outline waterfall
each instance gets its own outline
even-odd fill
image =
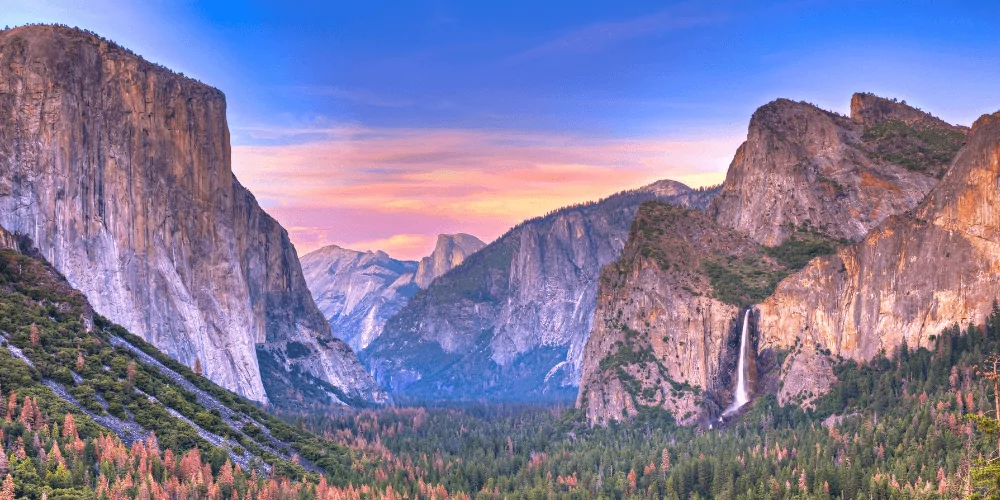
[[[748,337],[750,308],[745,313],[740,342],[739,358],[737,369],[737,377],[734,389],[734,399],[732,403],[723,413],[724,416],[735,412],[749,401],[749,396],[746,381],[746,364]]]

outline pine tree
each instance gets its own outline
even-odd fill
[[[200,376],[203,375],[202,365],[199,357],[198,359],[197,357],[194,365],[194,369],[193,369],[196,374]]]
[[[38,346],[40,343],[40,332],[36,323],[32,323],[29,330],[30,332],[29,339],[30,343],[34,346]]]
[[[64,438],[74,441],[78,438],[78,431],[76,426],[74,417],[70,413],[66,413],[64,420],[63,427],[61,435]]]
[[[0,500],[15,500],[15,486],[12,474],[8,474],[4,480],[2,488],[0,488]]]
[[[7,404],[7,410],[5,416],[5,422],[10,423],[13,419],[17,404],[17,399],[15,391],[12,390],[10,393]]]
[[[969,415],[969,418],[975,421],[979,430],[989,436],[996,437],[998,453],[995,457],[980,460],[971,471],[971,477],[976,486],[984,490],[984,498],[991,499],[1000,499],[1000,464],[997,460],[1000,456],[1000,355],[992,354],[985,359],[983,365],[977,368],[977,374],[986,380],[991,382],[994,390],[994,400],[996,411],[993,418],[983,415]]]

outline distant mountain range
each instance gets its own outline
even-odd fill
[[[413,296],[411,300],[387,322],[383,331],[359,356],[379,382],[394,395],[417,400],[535,400],[570,399],[575,395],[583,348],[592,325],[599,269],[619,256],[637,207],[647,200],[663,200],[681,206],[705,208],[716,190],[694,190],[674,181],[662,181],[636,190],[620,193],[597,202],[568,207],[518,225]]]
[[[648,409],[668,410],[682,423],[708,423],[733,401],[734,370],[743,365],[751,395],[774,394],[780,403],[808,406],[837,380],[832,367],[841,359],[867,360],[905,346],[928,346],[948,326],[981,324],[1000,291],[1000,115],[983,115],[971,128],[951,124],[896,100],[856,93],[848,117],[782,98],[757,109],[721,187],[695,190],[669,179],[525,221],[488,245],[469,235],[441,235],[432,254],[418,262],[394,260],[385,253],[326,247],[299,259],[283,227],[266,214],[231,172],[225,97],[219,91],[160,67],[88,32],[56,26],[33,26],[0,31],[0,242],[7,260],[45,269],[38,277],[4,275],[26,288],[35,277],[71,300],[74,319],[53,303],[52,327],[132,352],[146,366],[169,366],[165,375],[187,392],[193,383],[214,395],[198,404],[237,419],[264,418],[189,372],[189,368],[250,400],[295,411],[314,411],[342,404],[365,406],[397,401],[548,401],[573,399],[593,424],[628,418]],[[120,430],[153,423],[71,394],[90,394],[70,371],[42,365],[32,372],[59,400],[100,417],[111,411]],[[23,324],[2,333],[12,355],[27,363],[53,363],[25,333]],[[260,447],[255,458],[289,457]],[[744,343],[740,318],[746,318],[748,333]]]
[[[418,262],[395,260],[382,251],[355,251],[331,245],[305,255],[301,260],[305,279],[320,310],[327,319],[334,335],[346,342],[356,351],[361,351],[380,335],[387,320],[401,309],[419,289],[427,287],[436,278],[462,263],[467,257],[485,246],[483,242],[468,234],[443,234],[438,237],[434,252]]]

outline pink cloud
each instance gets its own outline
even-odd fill
[[[467,232],[489,241],[522,220],[568,205],[597,198],[668,177],[696,186],[719,183],[741,138],[680,139],[658,138],[620,140],[541,133],[442,129],[371,129],[359,127],[341,127],[320,130],[256,130],[274,137],[310,137],[306,142],[284,145],[237,146],[233,148],[234,172],[271,213],[288,228],[300,254],[330,243],[362,250],[380,246],[394,257],[413,259],[427,254],[432,249],[434,236],[441,232]]]

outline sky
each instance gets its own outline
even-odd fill
[[[170,0],[0,0],[0,25],[53,22],[91,29],[149,59],[218,88],[226,94],[235,174],[288,230],[300,255],[330,243],[358,250],[384,250],[396,258],[415,259],[430,253],[438,233],[467,232],[489,242],[521,220],[669,177],[697,187],[721,182],[755,108],[779,97],[805,101],[846,114],[852,92],[864,91],[902,99],[954,123],[969,124],[982,114],[1000,109],[1000,2],[799,1],[703,2],[553,0],[245,2]]]

